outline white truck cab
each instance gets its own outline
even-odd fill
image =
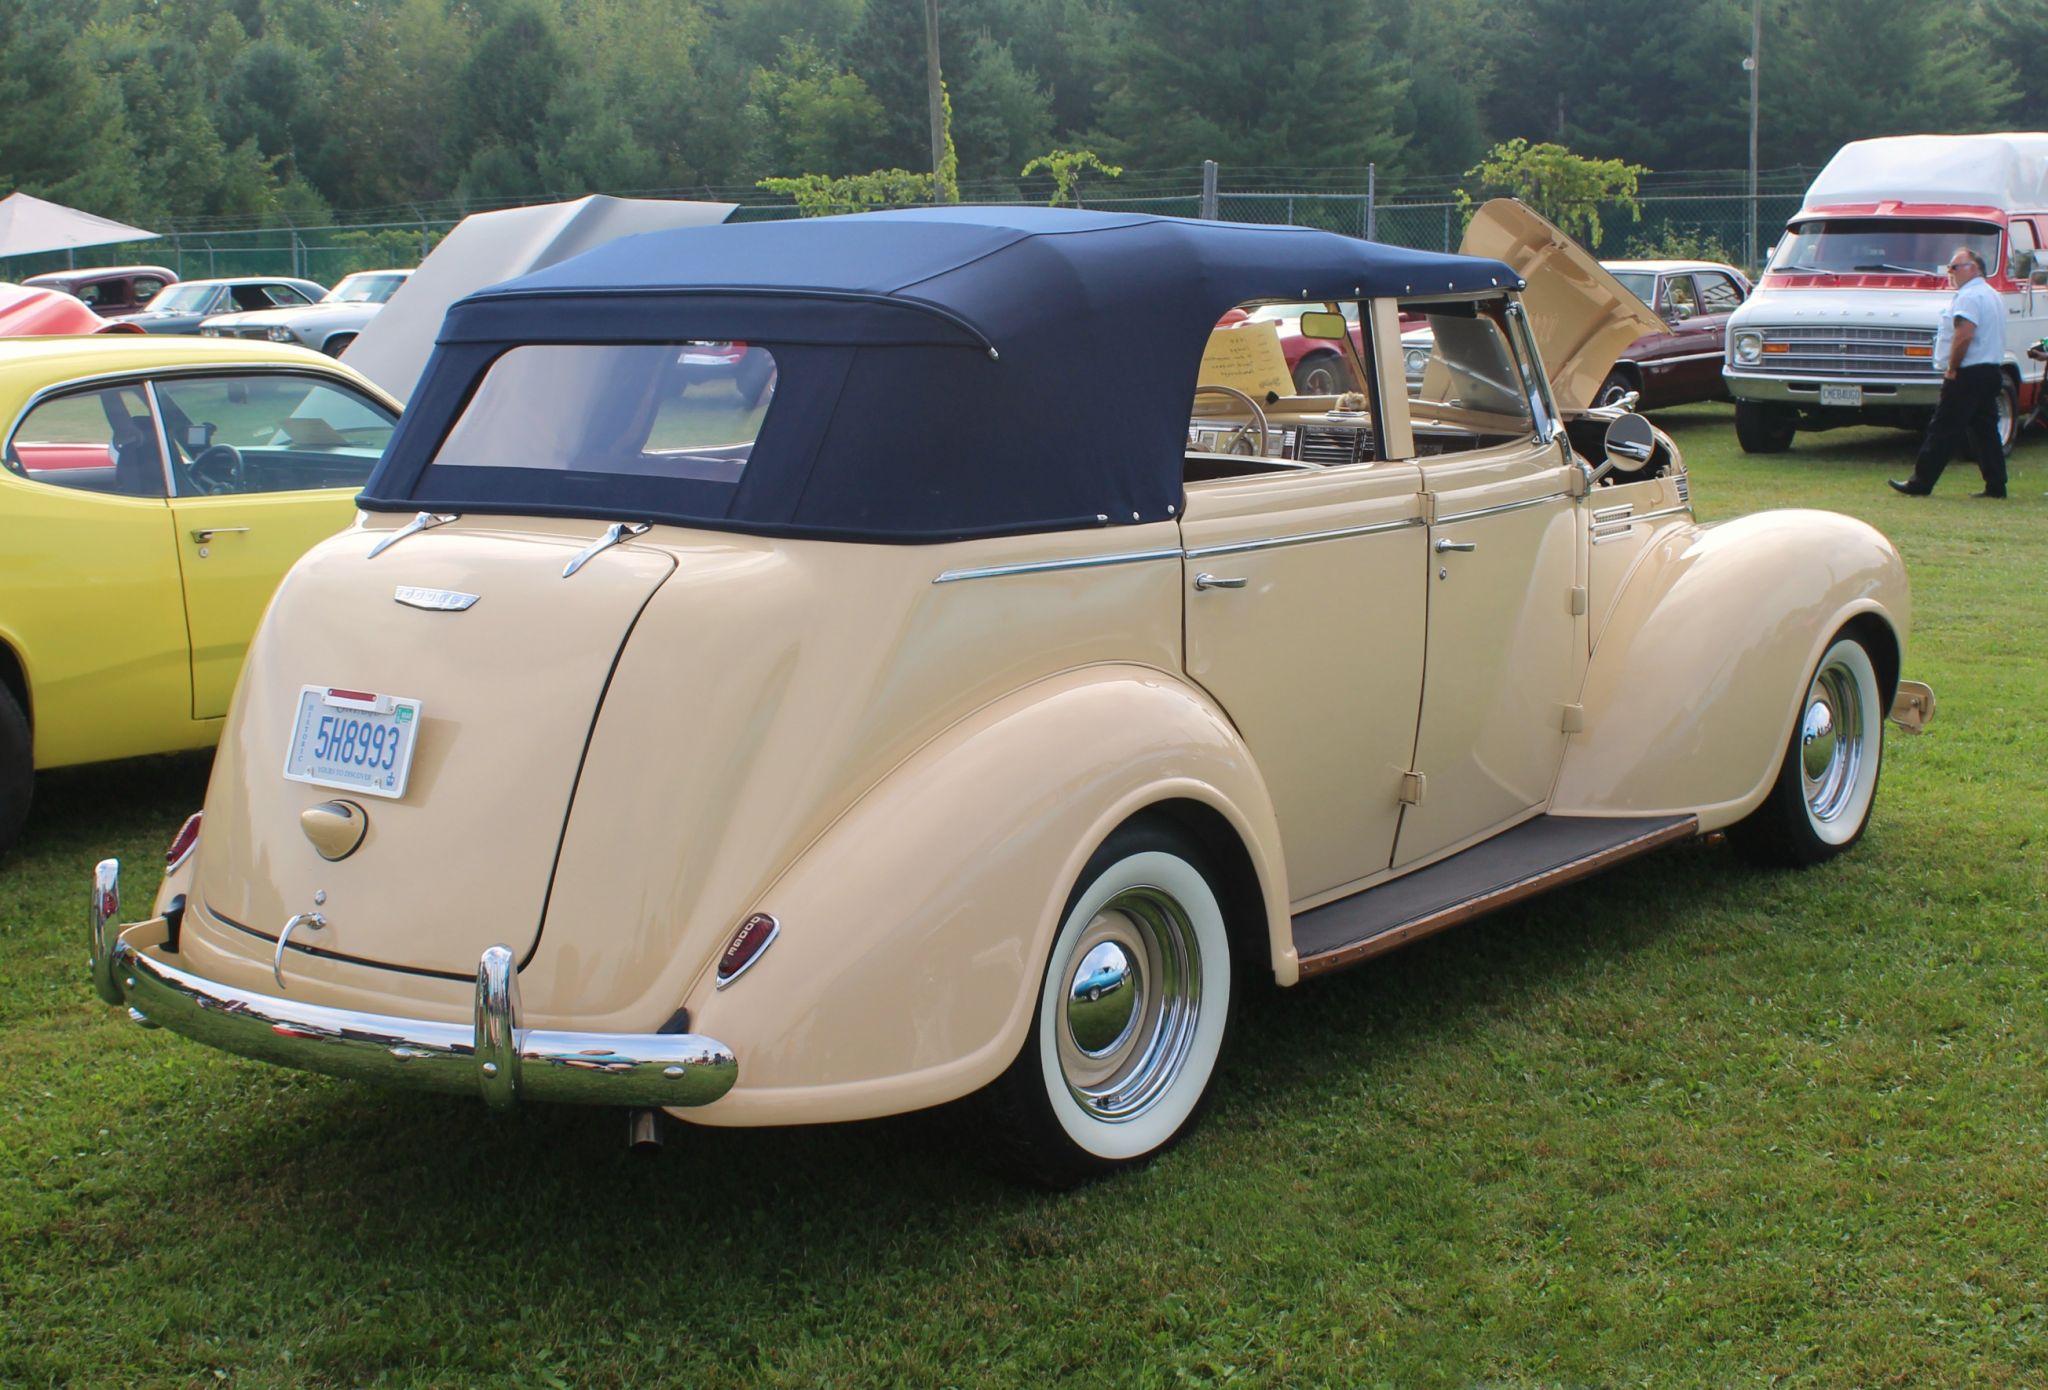
[[[2028,361],[2025,348],[2048,332],[2048,259],[2040,256],[2041,237],[2048,232],[2048,133],[2004,133],[1960,136],[1902,136],[1852,142],[1838,151],[1815,180],[1770,258],[1755,292],[1729,320],[1723,377],[1736,406],[1737,437],[1746,453],[1773,453],[1789,449],[1795,433],[1859,424],[1922,429],[1938,398],[1943,375],[1932,354],[1938,320],[1953,292],[1944,267],[1958,245],[1977,250],[2006,308],[2006,386],[1999,403],[2001,436],[2009,452],[2024,414],[2042,387],[2042,363]]]

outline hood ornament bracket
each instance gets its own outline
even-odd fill
[[[627,539],[643,535],[651,529],[651,524],[617,522],[610,525],[599,539],[594,542],[569,561],[562,573],[563,578],[571,577],[595,556]]]

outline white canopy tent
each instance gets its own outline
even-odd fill
[[[0,258],[118,243],[156,239],[159,234],[16,192],[0,199]]]

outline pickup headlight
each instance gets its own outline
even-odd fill
[[[280,325],[269,327],[266,332],[267,338],[271,341],[281,343],[290,343],[296,341],[295,336],[290,328]]]
[[[1752,365],[1760,360],[1762,349],[1762,341],[1761,334],[1756,332],[1741,332],[1734,335],[1733,348],[1733,358],[1738,364]]]
[[[1431,354],[1428,350],[1412,347],[1404,351],[1404,370],[1407,375],[1416,376],[1423,374],[1428,365]]]

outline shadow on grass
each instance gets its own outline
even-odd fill
[[[55,855],[96,854],[94,848],[132,839],[138,832],[138,809],[150,808],[152,820],[162,823],[162,845],[166,845],[183,819],[202,805],[213,758],[212,749],[50,770],[38,774],[30,816],[11,861]]]

